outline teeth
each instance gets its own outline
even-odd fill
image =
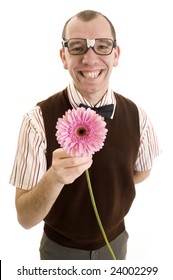
[[[94,72],[82,72],[82,73],[84,77],[90,79],[88,78],[92,79],[98,77],[98,76],[100,72],[98,71]]]

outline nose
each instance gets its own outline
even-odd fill
[[[92,47],[89,47],[86,53],[83,54],[82,63],[84,64],[88,64],[92,65],[90,64],[95,64],[98,60],[99,59],[98,56],[94,51]]]

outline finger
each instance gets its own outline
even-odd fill
[[[68,155],[65,150],[61,149],[58,149],[53,152],[53,153],[52,165],[57,169],[58,168],[71,168],[79,166],[86,163],[90,162],[91,158],[92,160],[92,154],[91,156],[79,157],[73,156],[73,157]]]
[[[53,156],[56,157],[63,159],[61,158],[67,158],[71,156],[62,148],[59,148],[53,151]]]
[[[61,180],[64,184],[68,184],[71,183],[77,178],[84,173],[86,169],[89,169],[92,163],[92,158],[90,161],[74,167],[71,167],[62,169],[61,175],[60,178],[61,176]]]

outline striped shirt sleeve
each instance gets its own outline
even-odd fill
[[[140,145],[137,159],[135,164],[135,168],[133,168],[137,171],[144,171],[148,170],[152,168],[154,158],[155,158],[160,155],[161,151],[161,149],[158,143],[158,140],[152,124],[150,119],[143,109],[142,110],[139,106],[138,111],[139,111],[140,131]]]
[[[46,155],[45,157],[46,149],[46,143],[43,119],[40,108],[36,106],[24,116],[19,135],[18,141],[18,145],[15,159],[11,176],[10,180],[10,184],[14,185],[15,187],[24,189],[28,190],[35,186],[39,181],[43,175],[46,171]]]

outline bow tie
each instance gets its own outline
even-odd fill
[[[83,104],[80,104],[79,107],[84,107],[85,109],[89,108],[95,111],[96,113],[105,118],[109,118],[110,119],[112,115],[114,108],[114,104],[105,105],[100,107],[91,107],[87,105]]]

